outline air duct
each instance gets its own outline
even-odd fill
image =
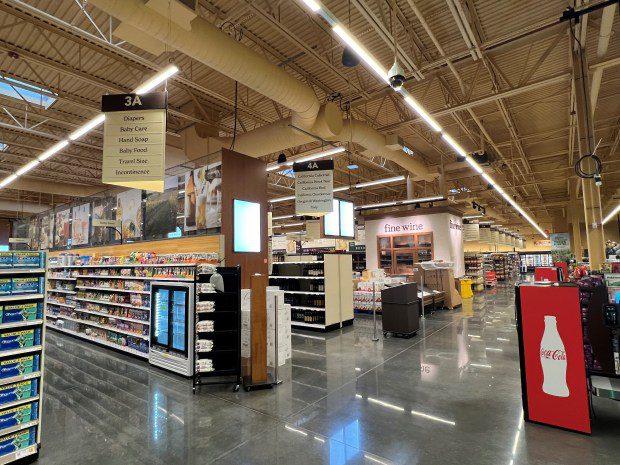
[[[371,156],[378,155],[394,162],[411,172],[415,179],[431,180],[437,175],[430,173],[424,164],[401,151],[387,149],[385,136],[366,124],[355,120],[346,120],[343,127],[341,111],[332,102],[321,106],[312,88],[302,83],[284,70],[226,34],[201,17],[196,17],[191,23],[191,31],[186,30],[148,6],[140,0],[90,0],[90,3],[123,22],[164,43],[171,49],[176,49],[282,105],[293,111],[290,117],[239,135],[235,139],[235,150],[250,156],[261,156],[313,141],[312,137],[293,128],[298,128],[330,141],[353,141],[366,148],[365,153]],[[222,140],[220,145],[228,147],[232,142],[231,138]]]

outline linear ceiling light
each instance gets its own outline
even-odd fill
[[[399,200],[384,202],[373,204],[368,204],[354,207],[359,210],[366,209],[382,208],[390,206],[405,205],[417,203],[431,202],[444,200],[446,197],[440,196],[435,196],[420,198],[413,199]]]
[[[296,223],[293,223],[277,225],[274,225],[273,228],[281,228],[294,227],[301,226],[305,224],[304,222],[300,222]]]
[[[291,214],[289,215],[285,215],[274,217],[272,217],[272,220],[276,220],[287,219],[295,217],[295,215]]]
[[[400,175],[402,176],[397,176],[389,178],[376,180],[375,181],[371,181],[360,183],[355,185],[356,188],[360,188],[372,186],[382,184],[394,182],[401,181],[405,179],[405,176]]]
[[[335,148],[328,150],[312,154],[295,160],[289,161],[285,163],[279,164],[278,163],[272,164],[266,167],[266,171],[272,171],[279,170],[285,167],[291,167],[295,163],[300,163],[314,160],[344,152],[346,149],[343,147],[335,147]]]
[[[473,215],[469,216],[463,216],[462,219],[467,220],[473,219],[482,218],[485,216],[483,215]]]
[[[303,0],[306,5],[314,12],[320,15],[332,28],[335,34],[339,36],[344,43],[348,46],[380,77],[382,81],[389,83],[386,70],[382,66],[350,33],[336,18],[330,11],[315,0]],[[464,149],[447,134],[442,132],[442,128],[418,102],[405,90],[401,89],[399,92],[404,98],[405,102],[436,132],[441,132],[442,138],[462,157],[466,160],[469,164],[478,174],[482,175],[484,172],[482,168],[472,157],[468,156]],[[486,175],[485,180],[493,186],[532,226],[546,238],[549,236],[540,228],[536,222],[519,207],[515,200],[509,197],[490,176]]]
[[[35,159],[25,165],[21,168],[15,173],[18,177],[24,174],[32,169],[41,163],[38,159]]]
[[[41,154],[38,158],[38,160],[42,162],[50,157],[68,145],[70,143],[66,140],[64,140],[59,142]]]
[[[341,187],[335,188],[334,187],[333,192],[340,192],[345,191],[349,189],[349,186],[343,186]]]
[[[620,213],[620,204],[610,212],[602,221],[602,225],[604,225],[613,218],[616,214]]]
[[[105,120],[105,114],[102,113],[90,121],[85,124],[69,135],[69,139],[72,141],[76,140],[96,127],[100,124]]]
[[[271,203],[275,203],[282,202],[295,199],[295,196],[293,195],[291,196],[289,196],[271,199],[268,201]]]
[[[4,187],[14,181],[18,177],[17,174],[13,174],[0,181],[0,188]]]
[[[134,91],[135,94],[141,95],[148,92],[152,90],[158,86],[162,83],[168,78],[173,75],[179,71],[178,67],[174,65],[170,65],[142,84],[137,88]]]

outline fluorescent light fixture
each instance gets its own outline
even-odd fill
[[[155,88],[165,81],[165,80],[179,71],[178,67],[174,65],[170,65],[161,71],[134,90],[134,93],[139,95],[144,94]]]
[[[42,153],[38,158],[38,160],[42,162],[50,157],[68,145],[70,143],[66,140],[62,140],[64,141],[59,142],[47,150]]]
[[[296,216],[292,214],[288,215],[284,215],[275,217],[272,217],[272,220],[278,220],[292,218]]]
[[[481,218],[485,216],[483,215],[472,215],[470,216],[463,216],[462,219],[467,220]]]
[[[278,225],[273,226],[273,228],[280,228],[293,227],[300,226],[304,224],[304,222],[300,222],[298,223],[294,223]]]
[[[343,186],[341,187],[335,188],[334,187],[333,192],[340,192],[345,191],[349,189],[349,186]]]
[[[480,174],[482,174],[484,172],[481,167],[472,157],[468,156],[467,155],[466,160],[474,170]],[[496,189],[498,188],[498,186],[494,184],[493,184]]]
[[[401,202],[402,205],[405,205],[415,203],[420,203],[429,202],[440,201],[446,199],[442,196],[430,196],[432,197],[427,197],[412,199],[408,199]]]
[[[374,72],[385,82],[389,84],[389,80],[387,76],[387,72],[370,54],[367,50],[352,37],[346,29],[339,24],[335,24],[332,29]]]
[[[306,234],[306,231],[304,230],[298,230],[294,231],[286,231],[285,234],[288,235],[302,235]]]
[[[495,187],[496,185],[495,181],[485,172],[484,171],[481,175],[485,181]]]
[[[359,210],[362,209],[380,208],[389,206],[404,205],[419,203],[439,201],[446,199],[442,196],[433,196],[421,198],[391,201],[373,204],[368,204],[360,206],[354,207]]]
[[[282,202],[295,199],[295,195],[291,195],[293,196],[289,196],[271,199],[268,201],[271,203],[275,203]]]
[[[415,112],[434,130],[437,132],[441,132],[442,130],[441,126],[424,110],[412,96],[406,95],[404,99],[407,104],[412,107]]]
[[[388,202],[379,203],[373,204],[368,204],[356,207],[356,209],[380,208],[390,206],[394,206],[398,203],[395,201],[390,201]]]
[[[0,181],[0,187],[4,187],[9,184],[16,180],[18,176],[15,174],[13,174]]]
[[[463,157],[468,158],[467,154],[463,148],[451,138],[448,134],[444,133],[442,133],[442,137],[459,155]]]
[[[372,186],[382,184],[393,182],[401,181],[405,179],[405,176],[400,175],[402,176],[397,176],[389,178],[376,180],[375,181],[371,181],[360,183],[355,185],[356,188],[360,188]]]
[[[17,176],[21,176],[35,167],[40,164],[40,161],[37,159],[32,160],[32,161],[25,165],[21,168],[15,173]]]
[[[604,225],[613,218],[616,214],[620,213],[620,204],[619,204],[602,220],[602,225]]]
[[[321,10],[321,7],[316,1],[312,0],[303,0],[303,1],[310,10],[316,13],[317,12]]]
[[[102,113],[90,121],[85,124],[69,135],[69,139],[72,141],[76,140],[85,134],[93,129],[100,124],[105,120],[105,114]]]

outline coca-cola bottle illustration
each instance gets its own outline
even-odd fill
[[[570,393],[566,381],[567,363],[565,347],[558,331],[556,316],[544,316],[545,328],[540,347],[540,356],[544,379],[542,388],[545,393],[559,397],[568,397]]]

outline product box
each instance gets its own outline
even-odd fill
[[[32,268],[36,268],[43,267],[45,262],[44,257],[44,253],[38,252],[30,252],[26,251],[24,252],[13,252],[13,260],[12,258],[13,267]]]
[[[27,429],[18,431],[18,432],[0,437],[0,456],[2,456],[28,447],[36,443],[36,427],[31,427]]]
[[[11,291],[12,294],[23,294],[38,293],[39,289],[43,289],[43,278],[35,277],[21,277],[17,278],[12,278]]]
[[[40,345],[40,328],[35,328],[33,329],[29,329],[17,331],[0,332],[0,356],[2,351],[17,349],[27,347],[31,347],[36,345]]]
[[[4,404],[34,397],[38,394],[38,379],[31,379],[25,381],[9,384],[4,386],[0,386],[0,407]]]
[[[36,420],[38,417],[38,402],[36,401],[15,407],[3,410],[0,410],[0,430],[24,424]]]
[[[11,278],[0,278],[0,295],[10,295],[11,293],[11,288],[12,282]]]
[[[15,304],[0,306],[0,323],[17,322],[30,320],[34,320],[38,318],[42,318],[42,302],[30,302],[32,303],[20,304]]]
[[[8,359],[0,361],[0,379],[4,379],[13,377],[38,371],[40,366],[40,356],[36,354],[15,358]]]
[[[0,268],[8,268],[12,267],[13,261],[13,253],[11,252],[0,252]]]

